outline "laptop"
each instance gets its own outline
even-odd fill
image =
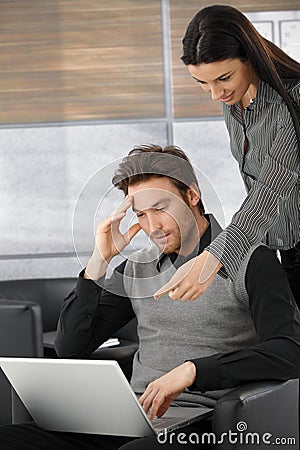
[[[55,431],[102,434],[137,437],[170,432],[212,415],[213,410],[205,407],[198,407],[194,408],[178,406],[171,406],[165,415],[160,419],[150,421],[117,362],[112,360],[83,360],[61,359],[31,358],[13,358],[1,357],[0,366],[37,425],[42,428]]]

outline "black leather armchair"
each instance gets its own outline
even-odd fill
[[[0,281],[0,299],[4,299],[34,302],[41,306],[43,335],[44,356],[49,357],[57,357],[54,348],[54,339],[55,335],[62,302],[67,295],[76,286],[77,278],[54,278],[52,279],[34,279],[18,280]],[[136,329],[136,322],[134,321],[124,327],[115,334],[120,339],[121,345],[117,347],[97,350],[91,357],[95,359],[115,359],[120,363],[121,367],[126,365],[127,375],[130,376],[131,364],[132,358],[138,346],[138,341]],[[129,365],[125,363],[127,358],[129,358]]]
[[[12,357],[43,357],[42,328],[42,315],[40,306],[35,303],[16,300],[0,300],[0,355]],[[0,368],[0,424],[8,424],[18,420],[22,421],[29,417],[23,405],[14,392],[2,370]]]
[[[44,340],[47,341],[45,333],[54,332],[56,329],[58,320],[63,299],[75,286],[76,282],[76,278],[54,278],[52,279],[36,279],[16,280],[0,281],[0,299],[16,300],[21,301],[29,301],[37,303],[41,307],[42,321],[42,325],[44,336]],[[45,356],[55,356],[54,352],[45,345]]]
[[[54,339],[62,302],[65,297],[76,285],[77,278],[56,278],[52,279],[33,279],[0,281],[0,356],[39,357],[57,357],[54,347]],[[116,334],[120,341],[119,346],[96,350],[91,356],[92,359],[116,359],[127,377],[131,377],[133,355],[138,347],[138,342],[136,328],[136,322],[132,321]],[[21,421],[25,417],[17,399],[11,392],[10,385],[0,369],[0,424],[11,423],[13,414],[16,421]],[[11,412],[14,406],[15,412]]]
[[[271,381],[255,382],[243,385],[231,391],[219,399],[215,407],[212,423],[212,430],[218,441],[224,441],[213,448],[225,450],[266,449],[272,445],[276,448],[289,449],[299,449],[299,379],[282,382]],[[229,430],[236,434],[229,437]]]

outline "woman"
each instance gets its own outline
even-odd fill
[[[190,23],[183,40],[183,53],[182,60],[193,77],[206,92],[210,92],[213,100],[218,100],[222,102],[225,121],[230,137],[231,150],[238,163],[248,194],[240,208],[234,215],[230,224],[212,243],[202,254],[193,260],[193,265],[183,265],[167,285],[157,292],[157,298],[167,292],[172,299],[184,298],[195,299],[201,295],[210,284],[219,270],[233,279],[239,268],[250,246],[262,241],[275,250],[280,250],[282,264],[287,273],[292,290],[299,306],[300,302],[299,184],[299,157],[300,137],[299,114],[300,94],[300,64],[291,58],[271,42],[262,37],[247,18],[235,8],[225,5],[212,5],[204,8],[197,13]]]

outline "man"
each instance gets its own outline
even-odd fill
[[[125,193],[125,200],[119,208],[99,224],[96,234],[94,251],[85,269],[81,273],[75,290],[64,300],[56,340],[56,350],[60,357],[87,357],[103,342],[134,317],[138,319],[139,348],[134,358],[131,385],[140,398],[140,402],[151,418],[163,415],[171,403],[214,406],[217,400],[226,390],[250,381],[269,379],[285,380],[300,377],[300,316],[283,270],[273,252],[264,245],[255,246],[245,255],[243,264],[234,281],[218,275],[202,297],[193,301],[182,292],[178,301],[166,295],[156,299],[155,293],[172,277],[176,269],[202,252],[221,230],[213,216],[205,214],[196,177],[187,156],[177,147],[142,146],[133,150],[122,161],[113,179],[113,184]],[[154,437],[144,439],[47,432],[30,425],[5,427],[0,434],[0,443],[10,450],[9,442],[18,442],[18,449],[65,449],[76,448],[99,449],[148,449],[162,448]],[[119,254],[141,230],[149,237],[152,245],[136,252],[115,269],[110,279],[104,281],[106,270],[112,259]],[[120,225],[130,207],[135,213],[138,221],[121,234]],[[209,429],[209,421],[202,421],[185,431],[201,432]],[[210,276],[208,272],[200,274],[200,282]],[[164,448],[182,448],[174,444],[165,444]],[[37,447],[42,440],[44,447]],[[217,270],[212,264],[209,270]]]

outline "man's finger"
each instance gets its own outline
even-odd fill
[[[115,234],[116,232],[117,234],[117,236],[120,232],[119,227],[120,227],[120,223],[125,216],[127,214],[123,212],[121,213],[116,214],[112,217],[110,227],[111,225],[111,231],[114,236]]]
[[[148,393],[148,388],[140,399],[139,398],[140,403],[147,414],[153,403],[153,400],[157,394],[158,391],[156,389],[154,390],[150,390]]]
[[[116,224],[118,225],[125,216],[127,214],[124,212],[117,212],[119,213],[114,213],[111,217],[110,219],[111,223],[111,225]]]
[[[126,196],[122,203],[119,205],[115,211],[115,214],[127,212],[127,211],[132,205],[133,201],[133,197],[131,196]]]
[[[159,390],[157,394],[154,398],[152,402],[150,413],[150,420],[153,420],[157,415],[158,417],[158,412],[164,402],[165,398],[165,397]]]
[[[166,399],[164,403],[161,405],[156,414],[158,418],[159,417],[162,417],[167,411],[170,405],[172,400]]]
[[[132,240],[135,235],[141,230],[141,227],[139,223],[136,223],[132,225],[127,232],[128,239],[128,243]]]

